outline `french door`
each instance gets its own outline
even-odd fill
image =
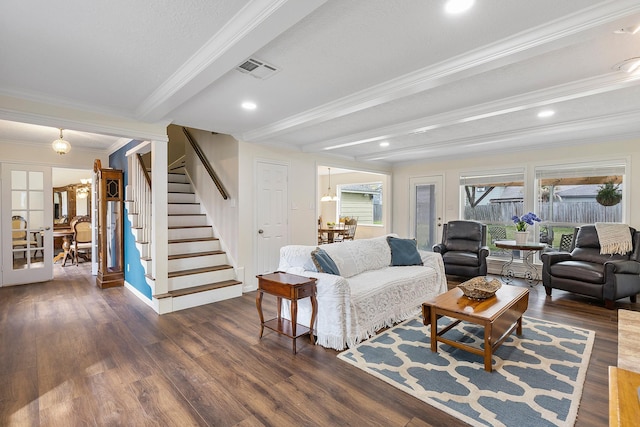
[[[437,176],[415,177],[410,179],[410,187],[411,191],[410,202],[410,215],[411,233],[416,238],[418,249],[431,250],[433,245],[439,243],[441,238],[443,217],[442,207],[444,200],[442,189],[443,183],[443,177],[439,175]]]
[[[2,170],[2,185],[0,195],[2,202],[0,217],[2,232],[2,286],[46,281],[53,279],[52,217],[53,199],[50,167],[21,165],[4,163],[0,166]]]

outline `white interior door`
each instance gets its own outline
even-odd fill
[[[431,250],[433,245],[439,243],[442,235],[442,221],[443,215],[442,206],[444,202],[442,189],[443,185],[443,177],[439,174],[438,176],[416,177],[410,179],[411,196],[410,197],[410,221],[412,229],[412,235],[416,238],[419,249],[427,250]]]
[[[2,226],[2,286],[47,281],[53,278],[52,230],[53,214],[53,193],[50,167],[9,164],[4,163],[2,167],[2,189],[0,194],[2,199],[2,208],[0,215]]]
[[[256,233],[256,274],[263,274],[276,271],[279,263],[279,252],[281,247],[287,244],[288,240],[288,168],[287,164],[281,164],[265,161],[258,161],[256,167]]]

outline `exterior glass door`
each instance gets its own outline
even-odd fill
[[[419,249],[431,251],[433,245],[439,243],[441,236],[442,225],[441,198],[442,176],[414,178],[410,179],[411,195],[411,223],[417,243]]]
[[[53,278],[52,241],[52,220],[53,202],[50,167],[3,164],[2,169],[2,250],[2,286],[38,282],[49,280]]]

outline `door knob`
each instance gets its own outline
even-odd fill
[[[263,234],[264,233],[263,229],[259,229],[258,232],[259,234]]]

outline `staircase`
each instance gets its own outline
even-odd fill
[[[171,312],[240,296],[242,295],[242,283],[236,279],[235,271],[228,261],[226,253],[222,251],[219,240],[214,237],[213,229],[201,207],[184,172],[179,170],[168,173],[168,292],[161,294],[153,294],[161,313]],[[147,276],[147,282],[153,281],[150,275],[152,260],[146,256],[149,252],[148,248],[139,248]],[[144,241],[135,244],[145,245]]]

